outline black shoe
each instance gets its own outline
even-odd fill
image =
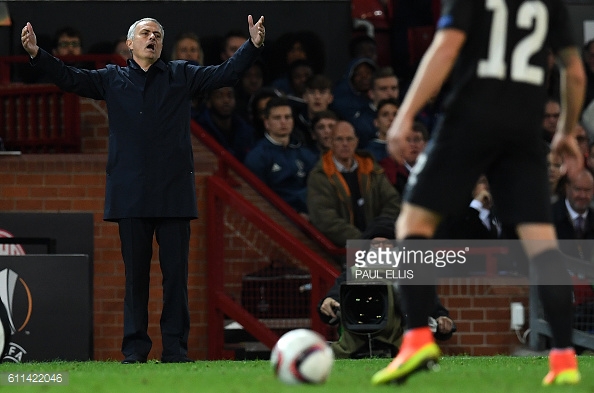
[[[138,364],[145,363],[147,362],[146,358],[141,358],[137,356],[132,355],[125,358],[121,363],[122,364]]]
[[[185,356],[169,356],[161,359],[162,364],[163,363],[192,363],[195,361]]]

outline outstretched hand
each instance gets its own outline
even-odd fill
[[[37,41],[36,36],[33,30],[32,24],[28,22],[23,28],[21,33],[21,37],[22,45],[25,50],[31,57],[35,57],[37,55],[39,48],[37,45]]]
[[[254,25],[252,15],[248,15],[248,22],[250,37],[252,42],[257,48],[261,47],[264,43],[265,37],[264,16],[261,16],[259,20]]]

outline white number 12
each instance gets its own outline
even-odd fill
[[[517,43],[512,52],[511,61],[510,78],[514,81],[540,85],[544,83],[544,68],[529,64],[530,57],[541,49],[548,29],[548,10],[542,2],[537,0],[524,2],[518,10],[516,18],[516,26],[525,29],[533,28],[532,32]],[[505,61],[507,34],[508,9],[504,0],[486,0],[486,8],[494,12],[490,35],[488,58],[479,61],[477,71],[478,77],[505,79],[507,72]]]

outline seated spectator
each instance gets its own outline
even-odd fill
[[[462,214],[458,216],[451,216],[445,217],[437,228],[434,237],[438,239],[497,239],[501,237],[502,230],[501,225],[495,214],[493,207],[493,199],[490,193],[489,185],[486,176],[481,175],[472,192],[472,198],[466,211]]]
[[[294,131],[296,138],[300,140],[305,145],[310,148],[314,147],[315,143],[313,138],[312,122],[313,118],[316,113],[328,110],[329,106],[333,100],[332,91],[332,81],[327,77],[323,75],[314,75],[307,80],[305,84],[305,90],[303,96],[305,103],[301,108],[294,111],[295,115],[295,126]]]
[[[125,63],[127,60],[132,58],[132,54],[126,43],[128,37],[124,36],[120,36],[114,43],[113,48],[113,53],[118,55],[122,57],[124,60]]]
[[[175,39],[171,55],[171,60],[185,60],[195,65],[204,65],[204,56],[201,44],[198,36],[194,33],[190,31],[179,33]]]
[[[317,157],[321,157],[325,153],[331,148],[332,136],[332,131],[339,119],[337,115],[331,110],[316,112],[312,120],[312,126],[311,137],[315,144],[309,148],[312,150]]]
[[[283,92],[285,95],[293,97],[294,101],[303,102],[303,95],[305,91],[305,84],[308,79],[312,77],[314,73],[313,68],[309,61],[304,59],[298,59],[289,64],[288,69],[287,76],[282,78],[277,79],[272,82],[272,86]]]
[[[223,39],[222,45],[220,53],[220,60],[223,62],[232,57],[235,52],[244,44],[248,37],[242,30],[231,30],[226,33]]]
[[[391,157],[387,157],[381,160],[379,164],[383,168],[390,183],[395,187],[398,192],[402,195],[411,170],[416,163],[419,156],[424,150],[428,141],[428,131],[422,122],[414,122],[411,134],[406,140],[407,145],[403,150],[404,163],[400,165]]]
[[[308,211],[306,202],[307,184],[307,176],[315,164],[317,157],[308,149],[299,144],[291,142],[291,135],[293,128],[293,118],[292,111],[289,101],[283,97],[273,97],[267,102],[264,118],[264,124],[266,131],[265,137],[256,143],[254,147],[247,155],[245,159],[245,165],[261,180],[306,219]]]
[[[67,26],[57,30],[54,35],[54,45],[52,49],[52,54],[57,57],[74,56],[82,55],[82,33],[75,28]]]
[[[266,71],[265,64],[260,60],[256,60],[250,67],[248,70],[243,73],[238,84],[235,86],[236,108],[238,114],[243,117],[246,121],[251,122],[249,104],[253,96],[263,87],[264,77]]]
[[[386,135],[395,117],[399,107],[398,102],[393,98],[388,98],[380,101],[377,105],[376,117],[374,120],[374,125],[377,130],[376,138],[372,139],[364,149],[371,153],[376,161],[379,162],[388,157]]]
[[[334,100],[332,108],[339,116],[343,120],[351,121],[359,115],[362,108],[368,107],[372,102],[368,94],[371,87],[372,76],[376,69],[376,65],[372,60],[365,58],[358,58],[352,60],[349,64],[345,76],[337,82],[333,90]],[[374,134],[370,135],[359,135],[363,138],[360,146],[363,146],[372,138]]]
[[[235,99],[234,92],[232,87],[223,87],[210,92],[206,101],[206,108],[200,113],[192,118],[199,124],[236,158],[241,162],[243,162],[247,153],[252,147],[254,143],[253,138],[254,131],[252,127],[235,112]]]
[[[392,299],[389,299],[388,322],[384,328],[373,334],[367,334],[350,331],[343,326],[339,315],[344,315],[343,311],[347,304],[341,304],[340,294],[342,285],[346,285],[346,269],[337,277],[333,286],[329,291],[324,299],[318,303],[318,313],[323,322],[330,324],[341,323],[340,336],[338,341],[330,344],[336,358],[360,358],[378,354],[378,351],[389,351],[389,357],[395,356],[399,348],[406,323],[406,318],[401,309],[398,293],[392,285],[388,285],[388,293],[392,295]],[[434,337],[439,340],[448,340],[456,330],[456,326],[449,316],[449,312],[436,297],[435,308],[431,314],[432,326],[434,323]],[[372,245],[376,242],[381,242],[382,246],[387,241],[394,239],[394,217],[379,216],[372,222],[367,230],[362,234],[362,238],[371,240]]]
[[[319,74],[324,73],[326,56],[323,42],[319,35],[312,31],[298,31],[296,32],[287,32],[281,35],[276,41],[272,43],[270,50],[265,52],[266,59],[265,60],[270,69],[272,86],[288,87],[290,65],[297,61],[304,61],[312,67],[312,74]],[[290,93],[282,89],[280,89],[288,94]]]
[[[283,96],[282,92],[270,87],[263,87],[252,96],[249,102],[250,122],[255,131],[254,140],[257,141],[263,138],[265,134],[264,122],[266,110],[266,106],[269,100],[273,97],[279,97]]]
[[[557,99],[550,98],[545,102],[543,121],[543,138],[549,146],[555,133],[557,129],[557,125],[559,118],[561,110],[560,103]]]
[[[400,196],[389,183],[381,168],[366,151],[355,152],[358,141],[352,124],[340,120],[333,129],[331,149],[325,153],[310,174],[307,184],[307,203],[311,222],[315,227],[338,247],[345,247],[347,239],[359,239],[373,219],[381,215],[396,217],[400,211]]]
[[[399,82],[391,67],[384,67],[375,71],[372,77],[370,90],[368,91],[368,95],[370,102],[358,109],[355,113],[353,118],[344,120],[349,120],[354,126],[360,141],[360,148],[365,148],[372,139],[376,137],[377,133],[377,127],[375,124],[377,113],[377,108],[380,101],[390,98],[398,101],[399,95]]]

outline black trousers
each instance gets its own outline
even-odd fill
[[[148,324],[148,308],[150,273],[153,237],[155,234],[159,249],[159,258],[162,275],[163,297],[163,305],[160,323],[163,349],[162,359],[173,359],[187,355],[187,343],[190,324],[189,319],[188,294],[187,288],[190,227],[190,219],[164,218],[126,218],[118,221],[121,244],[121,250],[125,266],[124,333],[121,352],[127,357],[136,357],[140,359],[146,359],[152,347],[152,342],[147,332]]]

